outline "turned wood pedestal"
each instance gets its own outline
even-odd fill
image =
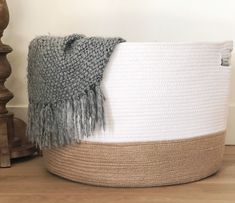
[[[13,113],[8,112],[6,108],[7,102],[13,98],[13,94],[4,86],[6,79],[10,76],[11,72],[11,67],[7,59],[6,55],[12,51],[11,47],[2,43],[1,39],[4,30],[7,26],[9,21],[9,14],[7,5],[6,0],[0,0],[0,167],[11,167],[11,159],[33,155],[36,151],[35,146],[28,142],[25,135],[26,129],[26,125],[23,121],[19,119],[14,117]]]

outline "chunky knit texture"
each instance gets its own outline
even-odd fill
[[[61,146],[77,142],[85,136],[90,136],[95,129],[104,129],[105,124],[103,103],[104,97],[100,85],[105,67],[115,47],[118,43],[125,42],[120,38],[110,38],[86,37],[82,35],[74,34],[64,37],[58,37],[44,36],[36,38],[30,43],[28,58],[28,90],[29,98],[28,125],[27,134],[31,141],[35,143],[41,148],[49,148],[53,146]]]

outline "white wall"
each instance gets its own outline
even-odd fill
[[[20,111],[14,109],[27,107],[26,78],[27,47],[31,39],[36,36],[45,34],[58,35],[63,35],[71,33],[82,33],[88,35],[111,36],[121,36],[129,41],[221,41],[229,39],[235,40],[235,0],[131,0],[8,0],[11,20],[4,37],[4,41],[13,47],[14,52],[8,56],[12,66],[13,72],[7,83],[7,87],[14,93],[15,97],[9,104],[16,112],[19,116],[24,117],[24,113],[19,113]],[[230,112],[227,143],[235,143],[235,128],[233,124],[235,121],[235,70],[233,69],[232,77],[230,107]],[[233,64],[235,64],[235,57],[233,57]]]

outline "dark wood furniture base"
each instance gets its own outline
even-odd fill
[[[8,113],[3,116],[0,113],[0,167],[10,167],[11,165],[11,159],[19,158],[29,156],[31,156],[37,152],[37,150],[35,146],[27,141],[27,139],[25,135],[26,133],[26,123],[20,119],[16,118],[14,118],[12,113]]]

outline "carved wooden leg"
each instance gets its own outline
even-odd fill
[[[10,65],[7,60],[6,55],[12,51],[11,47],[10,47],[6,45],[1,42],[1,38],[4,30],[8,24],[9,18],[8,9],[5,0],[0,0],[0,167],[9,167],[10,165],[10,152],[9,145],[8,128],[9,130],[8,123],[8,112],[6,108],[5,109],[5,105],[12,97],[13,99],[13,94],[8,90],[5,88],[4,83],[6,79],[10,75],[11,71]]]
[[[28,142],[25,136],[26,124],[22,120],[14,118],[14,115],[11,113],[9,113],[6,107],[7,102],[13,98],[13,94],[6,88],[4,84],[6,80],[11,74],[11,67],[7,59],[7,54],[11,52],[12,48],[7,45],[2,43],[1,39],[4,30],[7,26],[9,21],[9,14],[7,5],[6,0],[0,0],[0,167],[10,167],[11,164],[10,159],[22,157],[27,156],[34,154],[36,150],[35,146]]]

